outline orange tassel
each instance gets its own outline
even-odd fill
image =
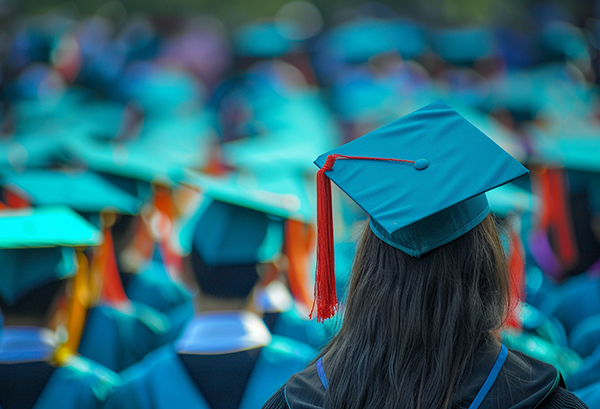
[[[104,273],[102,289],[102,300],[116,306],[118,306],[128,302],[129,300],[124,290],[121,279],[119,275],[116,261],[111,233],[109,229],[105,227],[104,231],[105,241],[102,245],[102,256],[104,263],[103,267]]]
[[[314,227],[295,220],[290,220],[286,223],[285,242],[285,252],[288,258],[288,280],[291,292],[295,300],[301,303],[307,308],[314,302],[310,293],[307,275],[307,269],[310,255],[314,247],[315,241]]]

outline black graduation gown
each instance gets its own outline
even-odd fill
[[[491,388],[479,406],[479,409],[582,409],[588,406],[567,390],[561,376],[554,367],[516,351],[508,350],[508,354]],[[263,409],[311,409],[324,408],[325,396],[326,391],[316,365],[312,364],[305,370],[292,376],[284,386],[275,393],[263,407]],[[486,345],[480,352],[474,369],[468,381],[456,395],[451,408],[469,408],[486,381],[499,355],[499,345]]]

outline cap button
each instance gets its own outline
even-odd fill
[[[422,170],[428,167],[429,163],[426,159],[418,159],[414,164],[414,168],[417,170]]]

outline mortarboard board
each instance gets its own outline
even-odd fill
[[[343,24],[333,28],[327,35],[327,44],[330,51],[334,55],[340,60],[351,63],[361,63],[378,54],[396,51],[398,40],[393,22],[388,20],[372,19],[358,19]]]
[[[507,184],[491,190],[486,193],[487,198],[490,205],[491,212],[500,217],[506,217],[508,214],[513,213],[521,214],[527,212],[534,212],[539,206],[539,200],[537,196],[513,184]]]
[[[445,61],[456,64],[469,64],[479,59],[492,57],[496,55],[496,48],[494,35],[491,30],[479,27],[466,27],[453,29],[440,30],[431,35],[431,45],[434,51],[438,53]]]
[[[238,55],[249,57],[266,58],[274,58],[287,53],[297,48],[298,42],[291,39],[298,37],[297,31],[300,29],[293,24],[288,23],[269,21],[263,21],[246,24],[235,31],[233,38],[234,49]]]
[[[204,196],[197,210],[184,219],[178,227],[177,237],[179,246],[183,253],[189,253],[193,242],[197,249],[204,248],[202,256],[206,253],[210,258],[214,256],[208,253],[213,252],[219,260],[214,263],[223,263],[229,257],[216,255],[219,253],[238,252],[244,247],[245,256],[235,256],[249,260],[254,263],[269,261],[279,254],[282,245],[283,233],[283,219],[297,220],[301,222],[309,222],[314,219],[312,208],[313,200],[302,181],[266,173],[254,174],[236,172],[223,177],[215,177],[190,173],[187,182],[200,188]],[[240,237],[227,239],[228,241],[244,238],[244,242],[237,244],[236,248],[219,250],[213,246],[224,246],[217,241],[225,234]],[[208,220],[202,223],[206,224],[211,219],[221,218],[209,229],[204,231],[201,241],[195,242],[198,229],[197,224],[203,219]],[[211,210],[213,216],[207,217],[206,213],[209,207],[219,208]],[[217,240],[213,243],[209,243],[208,235],[213,235]],[[245,240],[250,236],[256,235],[255,240]],[[244,213],[239,217],[236,213]]]
[[[136,214],[139,210],[140,204],[136,198],[115,186],[100,176],[90,171],[78,171],[66,172],[43,170],[29,170],[22,173],[7,173],[0,178],[0,182],[4,188],[24,198],[28,202],[34,206],[57,205],[66,205],[80,212],[89,213],[99,213],[103,211],[110,211],[122,214]]]
[[[137,100],[146,111],[154,116],[163,116],[175,113],[180,115],[186,112],[195,113],[204,105],[205,91],[203,84],[195,80],[193,76],[181,70],[146,64],[138,64],[129,69],[120,81],[123,91],[128,97]]]
[[[123,143],[109,143],[88,138],[70,139],[64,146],[65,155],[97,172],[116,176],[132,180],[167,186],[171,186],[183,178],[184,167],[202,167],[207,159],[209,151],[208,147],[214,135],[211,131],[210,124],[210,114],[206,113],[192,118],[180,118],[176,121],[170,120],[146,121],[143,132],[138,139],[127,141]]]
[[[317,173],[319,246],[315,298],[318,308],[318,319],[322,320],[333,316],[336,307],[335,290],[322,285],[328,280],[333,284],[333,234],[329,180],[333,182],[370,215],[370,227],[374,234],[388,244],[414,257],[419,257],[463,235],[482,221],[490,211],[485,192],[527,174],[528,170],[458,113],[442,101],[437,101],[368,134],[319,156],[314,163],[322,169]]]
[[[192,240],[192,246],[201,256],[207,265],[215,267],[227,265],[254,264],[269,261],[279,254],[283,235],[283,227],[282,220],[256,210],[217,200],[204,198],[203,209],[195,228]]]
[[[283,221],[259,211],[206,197],[202,201],[196,216],[190,219],[192,230],[190,259],[194,273],[203,293],[223,298],[246,298],[259,279],[256,265],[262,262],[267,262],[280,255],[283,235]]]
[[[74,251],[68,247],[91,246],[100,244],[104,238],[101,232],[72,210],[66,207],[41,207],[41,208],[13,211],[0,211],[0,261],[3,267],[0,276],[0,294],[6,302],[12,303],[28,292],[50,281],[69,277],[75,274],[76,267]]]
[[[569,60],[584,59],[589,60],[590,56],[585,32],[581,29],[569,23],[558,21],[553,21],[546,24],[542,29],[540,33],[540,40],[542,48],[546,54],[544,57],[550,60],[564,58]]]
[[[597,137],[597,129],[594,124],[589,123],[582,127],[573,126],[569,131],[573,136],[566,135],[564,134],[558,137],[554,137],[538,132],[534,132],[535,153],[531,160],[536,163],[544,163],[551,166],[564,167],[571,170],[576,170],[594,173],[600,173],[600,141]]]

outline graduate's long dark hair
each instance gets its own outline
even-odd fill
[[[471,371],[477,350],[487,342],[491,342],[493,332],[502,326],[510,308],[509,283],[505,253],[492,215],[469,232],[455,240],[418,258],[414,258],[378,239],[367,226],[356,254],[342,327],[339,332],[321,353],[329,383],[325,407],[330,409],[397,408],[445,409],[451,407],[454,393],[466,379]]]

